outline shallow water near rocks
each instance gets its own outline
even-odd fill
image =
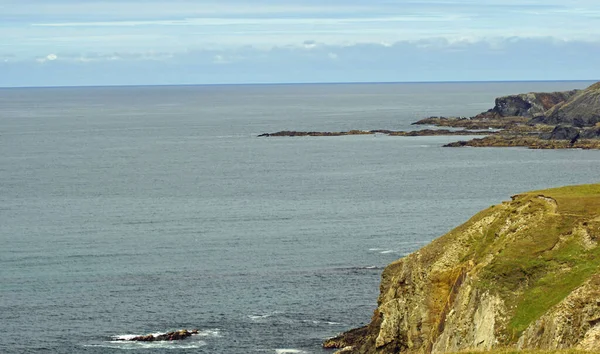
[[[256,138],[259,133],[287,130],[340,131],[354,129],[416,129],[409,123],[430,115],[472,115],[492,107],[495,96],[532,91],[551,91],[587,87],[588,82],[376,84],[10,89],[0,89],[0,352],[107,353],[129,350],[143,352],[246,353],[321,353],[320,341],[339,332],[367,323],[376,305],[380,273],[385,265],[415,250],[463,222],[478,211],[522,191],[598,181],[600,152],[575,150],[544,151],[515,148],[441,148],[444,143],[465,138],[362,136],[282,138]],[[161,332],[197,328],[201,334],[179,343],[131,343],[114,340],[118,336]]]

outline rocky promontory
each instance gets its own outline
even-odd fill
[[[534,121],[553,125],[562,124],[566,124],[578,127],[587,127],[597,125],[600,121],[600,82],[599,82],[582,91],[578,91],[569,99],[555,105],[539,116]]]
[[[533,93],[514,95],[497,98],[494,108],[470,118],[458,117],[449,118],[439,117],[426,118],[413,124],[432,125],[448,127],[476,129],[494,128],[499,130],[498,135],[447,144],[446,147],[460,147],[464,146],[481,147],[499,147],[516,146],[537,149],[562,149],[567,148],[600,149],[600,82],[582,90],[575,90],[563,92],[543,93]]]
[[[325,341],[324,346],[345,353],[447,353],[464,351],[513,350],[554,350],[565,349],[598,350],[600,345],[600,184],[558,188],[514,195],[511,200],[482,211],[465,223],[421,249],[389,265],[382,273],[378,305],[368,325]]]
[[[580,90],[570,90],[572,91],[544,93],[529,93],[512,95],[496,98],[494,107],[486,112],[479,114],[474,118],[493,118],[516,117],[534,118],[545,114],[550,109],[556,105],[567,101],[580,92]]]
[[[301,131],[285,131],[261,134],[259,137],[333,136],[385,134],[391,136],[430,136],[443,135],[447,136],[484,135],[486,137],[463,141],[458,141],[444,146],[451,147],[504,147],[511,146],[538,149],[564,149],[569,148],[600,149],[600,82],[582,90],[574,90],[561,92],[517,94],[496,98],[494,107],[472,117],[431,117],[420,120],[412,124],[434,126],[439,129],[425,129],[410,131],[372,130],[355,130],[335,132]]]

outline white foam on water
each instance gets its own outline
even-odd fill
[[[118,335],[113,337],[114,339],[124,341],[128,341],[139,335],[131,334],[126,334],[124,335]]]
[[[256,314],[248,315],[247,317],[254,321],[258,321],[261,320],[266,319],[273,316],[282,313],[278,311],[273,311],[275,312],[272,312],[264,314]]]
[[[288,354],[301,353],[305,353],[307,352],[297,349],[275,349],[275,353],[280,354]]]
[[[198,334],[195,334],[191,336],[208,337],[217,338],[222,337],[221,332],[220,334],[220,329],[209,329],[207,330],[203,330],[198,332]]]
[[[396,251],[392,250],[384,250],[386,251],[381,251],[380,254],[387,254],[396,253]]]
[[[112,340],[101,344],[85,345],[87,347],[100,347],[125,350],[148,349],[163,349],[167,350],[186,349],[191,349],[200,348],[207,345],[206,341],[198,339],[201,337],[204,338],[217,338],[222,337],[220,329],[216,328],[212,329],[199,330],[197,334],[192,334],[192,336],[183,340],[173,341],[156,341],[152,342],[134,341],[130,340],[141,335],[139,334],[125,334],[113,336]],[[168,332],[158,332],[154,333],[149,333],[156,337],[156,336],[163,335]]]
[[[138,334],[125,334],[123,335],[118,335],[111,337],[114,339],[118,341],[131,341],[133,338],[141,336],[143,335]],[[148,335],[157,336],[163,335],[168,332],[155,332],[157,333],[152,333],[142,334],[144,335],[142,336]]]
[[[329,321],[311,320],[304,320],[301,322],[307,323],[311,323],[316,325],[321,324],[334,325],[338,325],[342,323]]]
[[[378,248],[370,248],[369,251],[374,252],[378,251],[382,251],[384,249]]]
[[[203,347],[207,345],[206,341],[198,340],[193,341],[185,341],[187,342],[174,341],[141,342],[123,341],[112,341],[100,344],[84,345],[84,347],[97,347],[114,349],[127,350],[154,349],[172,350],[189,349],[195,349]]]

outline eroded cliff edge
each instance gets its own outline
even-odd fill
[[[345,353],[455,352],[466,350],[486,350],[502,348],[531,349],[557,349],[574,348],[587,350],[600,348],[600,213],[600,183],[531,192],[514,196],[512,200],[489,208],[477,214],[468,221],[425,247],[389,265],[382,274],[378,304],[369,325],[343,334],[324,343],[325,348],[338,348]]]

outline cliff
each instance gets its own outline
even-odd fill
[[[326,348],[340,348],[343,353],[392,353],[409,352],[442,353],[472,350],[513,349],[537,349],[548,350],[574,348],[587,350],[600,347],[600,208],[600,184],[535,191],[514,196],[511,201],[490,207],[427,246],[389,265],[382,274],[378,304],[369,325],[324,342]]]
[[[545,93],[533,93],[519,94],[500,97],[495,99],[495,106],[491,109],[476,116],[473,118],[491,118],[512,117],[516,116],[521,117],[533,118],[544,114],[550,109],[556,105],[569,100],[577,94],[580,90],[570,90],[572,91]]]
[[[579,127],[592,126],[600,122],[600,82],[578,92],[567,100],[557,104],[550,109],[537,119],[536,122],[555,125],[558,124],[567,124]]]

